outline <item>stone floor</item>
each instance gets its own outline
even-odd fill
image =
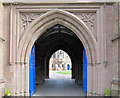
[[[50,72],[50,79],[46,79],[45,82],[46,83],[41,84],[36,86],[36,91],[34,95],[32,96],[84,96],[82,88],[83,87],[75,83],[75,80],[69,78],[72,76],[68,75],[58,74],[55,72]]]

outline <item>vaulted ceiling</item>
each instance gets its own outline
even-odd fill
[[[64,26],[58,24],[48,29],[45,30],[47,31],[44,31],[42,35],[37,39],[39,40],[36,40],[35,44],[36,58],[39,61],[40,58],[46,58],[47,55],[50,58],[53,53],[60,49],[64,50],[72,59],[73,55],[76,56],[82,55],[81,54],[81,52],[83,48],[83,46],[80,40],[79,39],[75,34],[75,33],[71,31],[71,30]]]

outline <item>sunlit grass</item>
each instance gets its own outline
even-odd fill
[[[61,74],[71,74],[71,71],[59,71],[56,73]]]

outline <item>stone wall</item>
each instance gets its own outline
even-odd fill
[[[119,44],[120,36],[120,32],[119,21],[119,17],[120,11],[119,13],[120,9],[119,11],[120,7],[120,1],[119,3],[115,3],[114,6],[114,29],[115,27],[114,31],[114,35],[112,39],[113,49],[113,53],[114,59],[113,60],[113,64],[114,68],[113,66],[114,72],[115,73],[113,79],[111,83],[111,94],[112,96],[116,96],[120,95],[119,93],[120,87],[119,83],[120,84],[119,70],[120,71],[119,65],[120,65],[119,61],[120,59],[120,42]]]
[[[118,54],[119,52],[118,57],[118,78],[119,82],[118,82],[120,85],[120,1],[119,3],[119,33],[118,31],[119,35],[119,39],[118,48]],[[119,92],[119,97],[120,95],[120,91]],[[120,86],[119,89],[120,90]]]
[[[3,6],[0,1],[0,98],[4,93],[4,85],[3,72],[3,54],[4,44],[3,31],[3,12],[2,14],[3,10]]]
[[[55,4],[50,5],[46,4],[42,5],[41,3],[36,5],[31,3],[30,5],[18,4],[13,4],[12,6],[9,4],[4,4],[4,35],[5,41],[4,45],[5,45],[4,51],[1,47],[0,50],[0,58],[3,58],[3,51],[4,53],[4,77],[6,80],[6,84],[8,88],[10,88],[12,95],[24,95],[25,91],[29,92],[29,86],[28,88],[29,83],[28,78],[29,80],[29,75],[26,75],[25,71],[29,71],[26,67],[26,63],[23,59],[24,55],[25,49],[23,49],[24,51],[19,51],[24,54],[22,54],[21,61],[17,61],[17,57],[19,56],[16,45],[19,44],[19,37],[25,32],[20,32],[21,30],[21,26],[27,26],[28,23],[29,25],[29,21],[28,20],[26,25],[19,22],[21,22],[27,21],[25,20],[30,14],[32,17],[31,13],[35,15],[30,19],[35,19],[39,17],[43,14],[50,11],[52,9],[62,9],[58,11],[60,15],[60,17],[65,17],[67,20],[66,16],[68,15],[63,16],[60,12],[65,13],[61,11],[62,10],[65,10],[66,12],[70,12],[70,14],[74,14],[75,16],[83,21],[86,27],[87,28],[81,31],[87,32],[88,29],[91,30],[92,38],[88,38],[87,43],[92,42],[88,45],[95,47],[96,51],[95,51],[92,47],[90,51],[87,51],[89,59],[90,59],[89,52],[91,52],[92,57],[98,60],[97,61],[97,62],[88,63],[88,72],[89,92],[87,92],[92,94],[90,95],[104,95],[106,88],[110,88],[111,86],[111,82],[116,72],[115,71],[117,67],[115,67],[119,64],[117,62],[119,58],[118,52],[118,42],[112,42],[112,38],[117,34],[117,24],[118,26],[117,19],[117,9],[118,11],[117,5],[109,4],[103,4],[105,3],[99,4],[100,3],[94,4],[79,4],[75,5],[75,3],[71,5],[72,4],[58,4],[57,2],[57,8]],[[29,34],[31,33],[30,37],[26,37],[25,41],[26,40],[30,41],[32,34],[30,31]],[[97,44],[93,45],[92,40],[95,40]],[[88,37],[89,33],[85,33],[84,37]],[[83,32],[74,32],[79,36],[81,35],[78,33],[82,33]],[[2,68],[0,68],[1,72],[0,75],[2,75]],[[20,46],[20,49],[25,48],[22,46]],[[47,20],[45,19],[45,20],[41,21],[41,23],[45,21]],[[4,44],[0,42],[0,46]],[[27,42],[26,41],[25,47],[27,46]],[[74,19],[69,17],[68,17],[68,19]],[[75,26],[77,24],[76,20],[75,22]],[[3,66],[2,61],[0,61],[0,62]],[[0,30],[0,34],[3,34],[1,32]],[[95,52],[92,52],[92,48],[93,50]],[[94,28],[94,32],[93,30],[92,28]],[[96,58],[94,57],[92,56],[96,56]],[[83,45],[87,46],[86,44]],[[55,17],[56,13],[54,16]],[[49,21],[49,16],[48,19]],[[1,23],[0,26],[1,28]],[[25,42],[24,40],[23,43]],[[27,52],[29,51],[28,49]]]

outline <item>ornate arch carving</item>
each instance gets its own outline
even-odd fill
[[[60,10],[54,10],[50,11],[42,15],[31,23],[26,29],[21,37],[19,41],[18,52],[17,50],[18,54],[17,61],[24,62],[29,59],[29,54],[33,44],[34,44],[35,41],[43,32],[44,31],[48,28],[54,26],[55,24],[59,24],[63,25],[67,27],[75,33],[79,38],[83,44],[85,48],[87,53],[88,63],[95,63],[96,61],[97,55],[96,44],[96,40],[93,35],[92,33],[85,24],[85,23],[73,14],[70,13],[66,11]]]

